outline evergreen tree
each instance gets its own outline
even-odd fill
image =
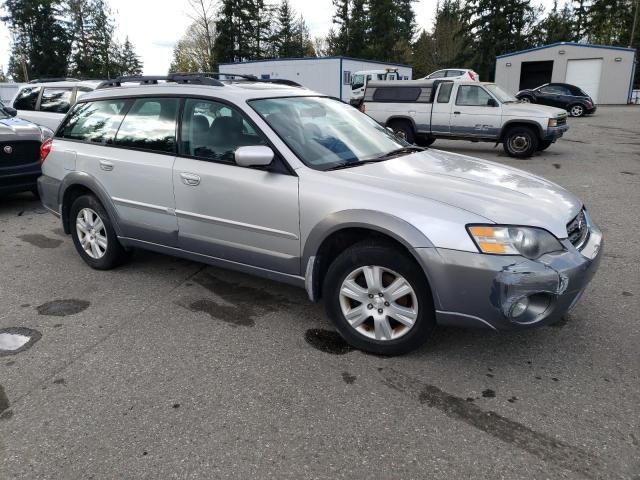
[[[274,44],[278,57],[284,58],[300,56],[300,51],[298,39],[299,37],[295,20],[295,15],[290,5],[288,0],[283,0],[277,9],[276,18],[276,28],[273,39]]]
[[[236,62],[241,60],[238,50],[238,37],[240,33],[240,11],[237,0],[222,0],[215,25],[217,33],[214,44],[214,55],[216,62],[221,63]]]
[[[368,48],[367,42],[368,38],[369,23],[367,7],[367,0],[353,0],[350,13],[349,26],[349,36],[348,43],[349,47],[346,53],[349,56],[360,58],[366,57]]]
[[[117,58],[118,60],[118,67],[119,75],[138,75],[142,74],[142,62],[135,52],[134,45],[130,42],[127,36],[121,49],[119,49]]]
[[[634,14],[632,1],[627,0],[594,0],[590,8],[589,13],[588,32],[587,36],[590,43],[609,45],[623,45],[623,39],[628,36],[631,29],[631,20]]]
[[[60,77],[66,74],[68,56],[70,45],[69,37],[63,23],[59,19],[62,14],[62,0],[5,0],[1,5],[6,13],[1,19],[6,23],[13,39],[13,49],[12,58],[9,65],[11,76],[18,81],[24,81],[39,77]]]
[[[574,37],[574,31],[575,25],[574,16],[571,7],[568,3],[563,6],[562,9],[558,9],[558,1],[554,0],[553,8],[548,14],[535,28],[534,36],[536,45],[543,45],[560,42],[572,41]]]
[[[574,8],[574,33],[573,37],[574,41],[579,42],[584,41],[587,33],[590,13],[590,0],[573,0]]]
[[[413,78],[421,78],[429,74],[433,71],[437,69],[435,60],[434,59],[436,55],[435,52],[433,37],[427,31],[422,30],[417,40],[412,46],[412,54]]]
[[[335,9],[333,17],[333,24],[336,26],[334,42],[334,55],[347,55],[351,51],[350,46],[351,35],[350,28],[350,8],[351,0],[333,0],[333,5]]]
[[[474,37],[474,46],[473,64],[483,80],[493,80],[494,74],[495,59],[497,55],[528,48],[533,45],[532,33],[538,11],[530,5],[530,0],[471,0],[465,5],[469,11],[471,20],[470,27]]]
[[[369,52],[368,57],[373,59],[384,60],[391,59],[390,55],[398,39],[396,35],[395,26],[396,26],[395,5],[394,0],[369,0]]]
[[[467,47],[473,42],[469,35],[469,31],[462,4],[460,0],[444,0],[437,8],[434,24],[431,36],[433,41],[433,49],[432,66],[433,70],[441,69],[453,65],[458,66],[467,65],[469,58],[472,54]]]

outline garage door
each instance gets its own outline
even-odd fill
[[[580,60],[569,60],[567,64],[566,78],[565,82],[579,87],[592,97],[595,103],[598,103],[598,95],[602,66],[602,59],[584,59]]]

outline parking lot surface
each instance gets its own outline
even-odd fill
[[[185,478],[330,478],[422,479],[427,478],[640,478],[640,243],[637,232],[640,203],[640,107],[601,107],[595,116],[570,120],[570,132],[559,142],[530,160],[513,160],[491,144],[438,140],[433,146],[522,168],[557,182],[580,196],[605,234],[605,253],[599,271],[576,310],[558,325],[520,332],[497,334],[489,331],[441,329],[419,350],[405,357],[383,358],[351,350],[335,336],[321,306],[309,303],[303,290],[170,257],[139,251],[126,266],[107,272],[93,271],[83,263],[56,218],[45,212],[29,193],[0,200],[0,328],[29,328],[42,335],[29,349],[0,360],[0,479]]]

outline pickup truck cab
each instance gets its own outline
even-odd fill
[[[455,82],[443,80],[416,80],[399,83],[395,82],[372,81],[368,84],[361,110],[381,124],[390,128],[407,141],[424,146],[430,145],[438,138],[443,138],[502,143],[506,153],[512,157],[525,158],[547,148],[567,131],[567,114],[564,110],[547,106],[520,102],[516,98],[493,83],[469,81]]]

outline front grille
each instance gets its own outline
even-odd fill
[[[25,165],[39,161],[41,141],[10,141],[8,142],[0,142],[0,168]]]
[[[557,120],[557,125],[560,126],[566,125],[567,121],[567,117],[565,116],[563,117],[559,117]]]
[[[567,232],[569,241],[580,251],[585,245],[589,235],[589,228],[584,209],[579,214],[567,224]]]

